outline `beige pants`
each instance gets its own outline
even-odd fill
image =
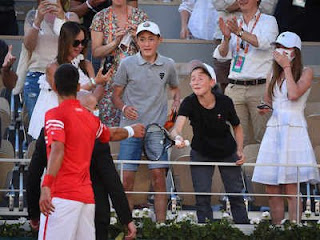
[[[238,117],[243,128],[244,136],[244,146],[255,143],[260,143],[264,134],[266,128],[266,124],[271,114],[260,115],[257,110],[257,106],[260,104],[264,94],[266,84],[262,84],[249,86],[237,85],[229,83],[225,90],[225,94],[233,100]]]

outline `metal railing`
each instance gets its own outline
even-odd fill
[[[203,192],[175,192],[176,195],[198,195],[221,196],[235,196],[258,197],[268,197],[272,196],[279,197],[297,197],[297,222],[300,222],[300,210],[299,212],[301,202],[300,200],[304,197],[309,198],[311,197],[320,199],[320,195],[302,195],[300,192],[300,181],[299,168],[304,167],[309,167],[316,168],[320,169],[320,164],[315,165],[309,164],[266,164],[246,163],[242,164],[242,168],[259,166],[272,167],[297,167],[297,194],[274,194],[252,193],[232,193],[210,192],[211,193]],[[234,163],[216,162],[202,162],[180,161],[158,161],[136,160],[115,160],[114,162],[119,165],[120,175],[121,180],[123,181],[123,165],[128,163],[133,164],[158,164],[177,165],[190,166],[194,165],[207,166],[228,166],[230,167],[239,166]],[[24,166],[30,164],[30,159],[18,159],[0,158],[0,162],[9,162],[14,163],[20,167],[20,165]],[[161,192],[143,191],[128,191],[125,193],[136,194],[164,194],[168,195],[172,194],[172,191]],[[0,187],[0,192],[19,192],[19,202],[23,200],[23,195],[21,198],[21,184],[24,185],[20,181],[20,189],[1,189]],[[25,192],[25,190],[22,191]]]

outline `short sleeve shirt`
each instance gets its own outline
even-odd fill
[[[90,29],[91,31],[102,32],[104,37],[104,41],[103,44],[107,44],[111,42],[116,38],[115,34],[118,29],[119,28],[117,24],[118,20],[116,15],[113,10],[112,6],[98,12],[94,17]],[[138,52],[138,48],[132,40],[125,54],[119,49],[121,48],[116,48],[112,54],[115,58],[114,63],[114,68],[116,71],[121,60],[125,57],[133,55]],[[132,8],[131,12],[128,16],[128,23],[137,26],[141,23],[148,20],[147,14],[143,11],[137,8]]]
[[[156,61],[151,64],[143,59],[139,52],[135,55],[127,58],[122,61],[116,74],[114,81],[115,86],[124,86],[124,91],[122,99],[125,105],[137,107],[139,118],[136,120],[130,120],[122,116],[120,122],[121,127],[137,123],[142,123],[146,125],[153,123],[157,123],[163,126],[167,117],[167,86],[174,87],[178,87],[178,80],[176,71],[174,66],[174,62],[171,58],[164,57],[158,54]]]
[[[59,106],[48,111],[45,117],[45,134],[48,157],[50,154],[51,146],[54,141],[58,141],[64,143],[64,156],[62,164],[59,170],[52,187],[52,196],[87,203],[94,203],[94,197],[91,183],[89,170],[94,143],[96,138],[99,138],[101,142],[108,142],[110,138],[110,133],[108,128],[103,125],[97,117],[81,106],[79,100],[64,100]]]
[[[236,150],[236,143],[230,131],[230,126],[226,123],[228,122],[233,126],[239,125],[240,121],[236,113],[232,100],[226,96],[218,93],[214,93],[216,100],[215,106],[211,109],[204,108],[199,102],[196,95],[192,94],[184,99],[180,107],[178,115],[184,116],[189,118],[193,131],[193,137],[191,147],[195,150],[204,155],[213,158],[223,158],[232,155]]]

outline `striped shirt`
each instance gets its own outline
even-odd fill
[[[51,189],[52,197],[56,197],[88,203],[94,203],[94,197],[91,183],[89,170],[92,152],[95,140],[95,139],[99,138],[101,142],[108,142],[110,138],[110,133],[108,128],[96,117],[86,109],[81,106],[79,101],[75,99],[70,99],[68,100],[64,100],[59,106],[48,111],[45,117],[45,134],[48,159],[50,154],[51,146],[54,141],[58,141],[64,143],[64,156],[62,164],[56,177]]]

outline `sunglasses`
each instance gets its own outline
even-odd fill
[[[87,47],[88,41],[87,39],[82,39],[84,40],[75,40],[73,43],[73,47],[78,47],[80,44],[85,47],[86,45]]]

